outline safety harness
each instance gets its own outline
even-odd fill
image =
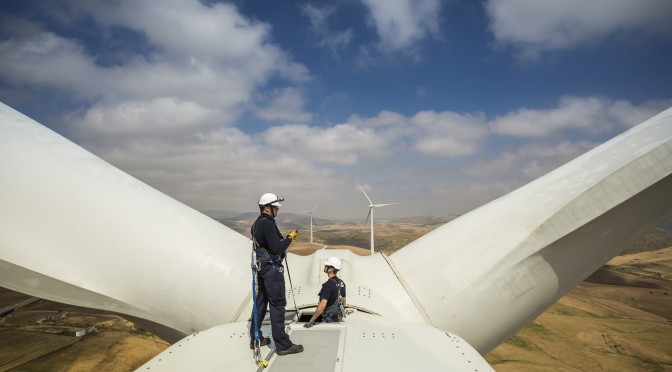
[[[256,224],[256,220],[250,231],[251,232],[252,246],[251,257],[252,279],[253,314],[254,335],[253,346],[253,355],[259,369],[261,369],[268,366],[268,360],[261,357],[261,346],[260,341],[257,308],[257,286],[256,279],[261,270],[261,265],[267,263],[271,265],[271,268],[262,273],[262,277],[266,278],[274,270],[280,269],[280,272],[282,272],[281,268],[278,264],[278,260],[273,260],[270,253],[264,248],[259,245],[254,235],[254,231]],[[262,252],[262,256],[258,254]]]
[[[255,237],[254,231],[256,226],[257,220],[250,229],[252,244],[251,260],[252,276],[253,317],[254,331],[254,338],[253,342],[254,358],[257,365],[260,370],[268,366],[268,360],[273,351],[264,360],[261,355],[261,347],[259,333],[259,326],[257,320],[257,291],[258,287],[256,282],[257,276],[261,271],[262,265],[269,264],[270,268],[266,269],[261,275],[264,279],[274,271],[284,272],[282,265],[282,257],[279,255],[272,255],[270,251],[258,243]],[[297,319],[298,311],[294,297],[293,288],[289,274],[289,267],[285,257],[285,262],[287,265],[290,286],[295,307],[295,316],[293,321]],[[278,229],[278,235],[281,236]]]
[[[338,296],[337,297],[337,301],[333,304],[324,309],[323,315],[323,319],[327,322],[331,322],[331,318],[335,315],[340,323],[345,316],[345,310],[343,304],[341,290],[343,284],[339,277],[334,277],[328,280],[336,279],[337,281],[336,288]]]
[[[259,332],[257,320],[257,287],[256,282],[257,274],[259,270],[256,254],[256,249],[254,248],[257,243],[253,241],[253,247],[251,255],[252,281],[253,312],[254,337],[253,344],[253,350],[255,362],[256,362],[258,367],[264,367],[268,365],[268,361],[261,358],[261,352]]]

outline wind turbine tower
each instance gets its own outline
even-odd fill
[[[318,204],[317,202],[312,209],[313,210],[305,211],[301,211],[301,213],[306,213],[310,215],[310,243],[313,243],[313,220],[315,220],[315,224],[317,223],[317,219],[314,215],[314,213]]]
[[[371,222],[370,229],[370,245],[371,255],[375,254],[374,253],[374,228],[373,209],[377,207],[381,207],[398,204],[400,203],[373,204],[371,200],[359,183],[357,185],[363,193],[369,203],[369,210],[365,224],[370,218]]]

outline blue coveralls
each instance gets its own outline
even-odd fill
[[[291,347],[292,343],[285,331],[284,322],[286,301],[285,292],[284,269],[282,261],[291,242],[289,238],[283,238],[277,227],[274,218],[262,213],[255,222],[252,228],[252,233],[258,245],[257,257],[261,260],[260,269],[257,274],[258,290],[256,302],[257,306],[257,321],[259,328],[260,339],[264,337],[261,333],[261,323],[266,314],[268,304],[270,306],[270,315],[272,336],[276,346],[276,350],[281,351]],[[254,322],[250,324],[250,335],[254,335]],[[268,255],[267,257],[261,250],[265,250]],[[269,257],[273,262],[268,262]]]

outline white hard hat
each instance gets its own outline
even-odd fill
[[[259,202],[259,206],[264,206],[270,204],[273,206],[277,206],[278,207],[282,206],[279,202],[284,200],[284,198],[279,198],[276,194],[270,193],[265,193],[260,197]]]
[[[339,258],[335,257],[329,257],[326,262],[325,260],[324,266],[330,266],[338,270],[342,269],[341,268],[341,261]]]

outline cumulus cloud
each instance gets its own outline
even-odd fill
[[[363,118],[357,115],[353,115],[349,118],[348,122],[360,126],[378,127],[385,126],[402,126],[406,123],[407,117],[401,114],[392,111],[386,110],[382,110],[377,116],[369,118]]]
[[[558,107],[549,109],[531,109],[523,108],[502,116],[497,116],[490,124],[492,131],[498,134],[519,137],[543,137],[566,131],[574,131],[592,134],[599,134],[612,133],[635,125],[650,117],[669,106],[672,102],[668,100],[651,101],[638,106],[626,101],[613,101],[607,98],[593,97],[581,97],[565,96],[560,99]]]
[[[670,100],[642,102],[617,101],[604,97],[562,97],[554,108],[523,108],[492,118],[478,112],[424,111],[405,113],[385,109],[374,115],[353,115],[343,122],[314,124],[302,89],[311,77],[304,65],[296,63],[272,41],[270,25],[243,17],[232,4],[204,4],[196,0],[168,0],[159,6],[127,1],[73,1],[62,11],[71,23],[84,18],[96,25],[96,36],[117,28],[131,31],[135,48],[110,64],[100,63],[99,56],[81,41],[44,30],[40,25],[18,19],[13,33],[4,33],[0,46],[0,75],[9,85],[56,93],[76,101],[65,116],[69,133],[64,133],[101,157],[164,192],[195,207],[253,210],[255,199],[269,188],[291,200],[310,200],[299,208],[310,208],[319,197],[333,196],[319,206],[348,215],[341,192],[348,189],[358,201],[362,195],[353,186],[355,177],[364,184],[375,185],[377,181],[368,179],[381,175],[399,180],[423,180],[408,187],[421,193],[449,196],[463,200],[468,210],[475,194],[485,202],[575,157],[608,137],[640,122],[672,104]],[[370,10],[371,20],[380,34],[382,48],[397,52],[438,31],[438,1],[386,1],[362,0]],[[332,8],[306,7],[315,31],[327,27]],[[245,132],[243,119],[254,116],[274,123],[272,127]],[[346,46],[345,39],[333,42],[336,49]],[[464,184],[451,184],[466,174]],[[433,197],[427,206],[438,208]],[[575,133],[588,134],[579,141]],[[442,209],[438,213],[455,211]]]
[[[329,20],[334,14],[337,8],[333,7],[320,7],[308,4],[301,7],[302,13],[308,17],[310,24],[310,28],[317,38],[317,45],[330,51],[334,56],[338,56],[340,52],[346,49],[351,42],[353,37],[353,32],[351,28],[339,31],[333,30],[329,24]]]
[[[118,26],[137,32],[145,38],[140,41],[144,54],[134,54],[114,65],[103,66],[76,40],[46,32],[34,33],[28,37],[7,39],[0,44],[3,59],[0,63],[0,74],[11,81],[62,90],[90,100],[94,98],[108,105],[127,105],[129,101],[136,100],[141,104],[159,97],[172,98],[183,102],[190,101],[199,106],[237,114],[249,101],[259,87],[273,77],[280,77],[289,84],[306,82],[311,78],[305,66],[292,62],[287,55],[270,40],[270,26],[261,22],[248,20],[238,13],[235,7],[229,4],[206,5],[196,0],[186,1],[168,1],[159,5],[126,1],[111,2],[95,0],[86,2],[70,1],[64,12],[70,11],[71,20],[92,17],[103,30]]]
[[[49,32],[31,33],[28,37],[13,38],[0,42],[0,54],[4,57],[0,58],[0,73],[5,79],[18,85],[42,86],[70,91],[82,96],[87,93],[100,94],[99,68],[95,64],[93,58],[87,55],[83,48],[78,42],[64,38]]]
[[[351,124],[345,123],[326,128],[316,127],[310,127],[306,125],[288,125],[273,127],[267,130],[262,136],[264,143],[273,147],[281,149],[298,157],[304,157],[316,161],[340,164],[354,164],[363,156],[380,156],[385,154],[389,151],[386,147],[387,143],[384,138],[369,128],[360,128]]]
[[[26,86],[45,93],[54,93],[72,103],[72,111],[63,115],[65,134],[101,157],[157,188],[196,207],[203,206],[215,199],[222,200],[222,189],[228,190],[225,200],[250,192],[250,185],[277,171],[279,165],[287,168],[283,174],[295,177],[283,183],[296,186],[308,173],[324,177],[330,172],[314,168],[314,163],[303,163],[301,158],[262,148],[263,144],[232,125],[248,110],[266,103],[260,115],[271,120],[309,120],[311,115],[303,110],[303,97],[293,86],[311,80],[307,67],[295,62],[273,42],[271,25],[243,17],[232,4],[205,4],[197,0],[163,1],[161,5],[124,1],[93,1],[65,1],[58,13],[44,12],[55,17],[49,22],[62,22],[62,29],[80,28],[82,20],[95,31],[88,34],[100,38],[93,43],[106,48],[111,33],[122,30],[133,46],[132,51],[120,54],[114,63],[101,63],[99,55],[81,40],[70,38],[75,32],[59,34],[47,31],[39,24],[15,17],[3,20],[3,38],[0,42],[0,77],[17,87]],[[271,94],[263,92],[271,78],[274,83]],[[271,97],[263,102],[254,102],[260,97]],[[319,185],[326,181],[319,179],[314,182]],[[230,209],[241,207],[234,202]]]
[[[308,157],[313,160],[327,163],[355,165],[364,158],[385,158],[397,153],[411,153],[450,158],[473,154],[487,135],[487,123],[484,115],[480,113],[471,115],[446,112],[423,111],[410,116],[390,111],[382,111],[376,117],[365,118],[354,115],[349,118],[347,122],[324,128],[293,124],[271,127],[261,135],[263,143],[298,157]]]
[[[412,47],[414,43],[429,36],[438,37],[439,33],[439,17],[441,5],[440,0],[361,0],[369,11],[369,21],[376,30],[380,39],[380,46],[384,51],[395,52]]]
[[[280,120],[298,122],[309,122],[313,115],[303,110],[304,102],[303,96],[299,90],[295,88],[286,88],[278,92],[274,92],[272,95],[271,100],[268,106],[257,111],[256,115],[261,118],[271,121],[276,120]]]
[[[69,122],[72,130],[78,137],[92,141],[105,141],[111,143],[119,141],[127,141],[145,137],[161,138],[168,140],[179,135],[190,134],[202,127],[211,125],[217,121],[218,113],[203,107],[193,102],[180,101],[174,98],[161,97],[150,101],[130,101],[112,105],[97,104],[87,110],[80,116],[75,113],[69,115]]]
[[[410,121],[421,130],[418,135],[414,147],[416,151],[427,155],[452,157],[473,154],[479,150],[481,141],[488,135],[485,115],[481,113],[471,114],[459,114],[451,112],[444,112],[438,113],[431,111],[424,111],[416,114]]]
[[[565,96],[560,99],[556,107],[547,109],[521,109],[487,120],[488,131],[487,140],[482,142],[486,145],[495,141],[500,148],[490,156],[482,156],[464,164],[460,168],[462,173],[473,181],[478,183],[491,182],[509,185],[510,191],[568,162],[599,145],[604,141],[648,119],[672,105],[672,100],[652,100],[637,104],[622,100],[615,101],[606,98]],[[483,155],[485,148],[480,146],[478,151]],[[502,145],[510,141],[511,145]]]
[[[524,58],[535,58],[545,51],[570,49],[582,45],[595,42],[620,33],[633,33],[646,36],[672,37],[672,2],[665,0],[593,0],[589,1],[573,0],[560,1],[546,0],[487,0],[486,9],[490,22],[490,29],[498,43],[518,48]]]
[[[542,174],[593,148],[607,138],[623,131],[647,119],[672,104],[670,100],[651,101],[636,105],[626,101],[615,101],[604,98],[566,96],[559,100],[557,107],[546,109],[522,109],[490,119],[483,113],[468,113],[421,111],[409,116],[393,111],[385,110],[372,117],[352,116],[344,123],[325,127],[294,124],[279,125],[268,129],[259,137],[264,147],[276,149],[291,157],[307,159],[313,163],[346,165],[356,167],[373,159],[391,159],[397,154],[421,157],[421,162],[432,163],[431,159],[454,159],[477,156],[473,162],[468,162],[460,171],[475,179],[517,179],[516,184]],[[488,158],[486,148],[494,141],[500,142],[513,139],[515,147],[498,149]],[[572,140],[574,132],[582,132],[582,137],[595,139]]]

